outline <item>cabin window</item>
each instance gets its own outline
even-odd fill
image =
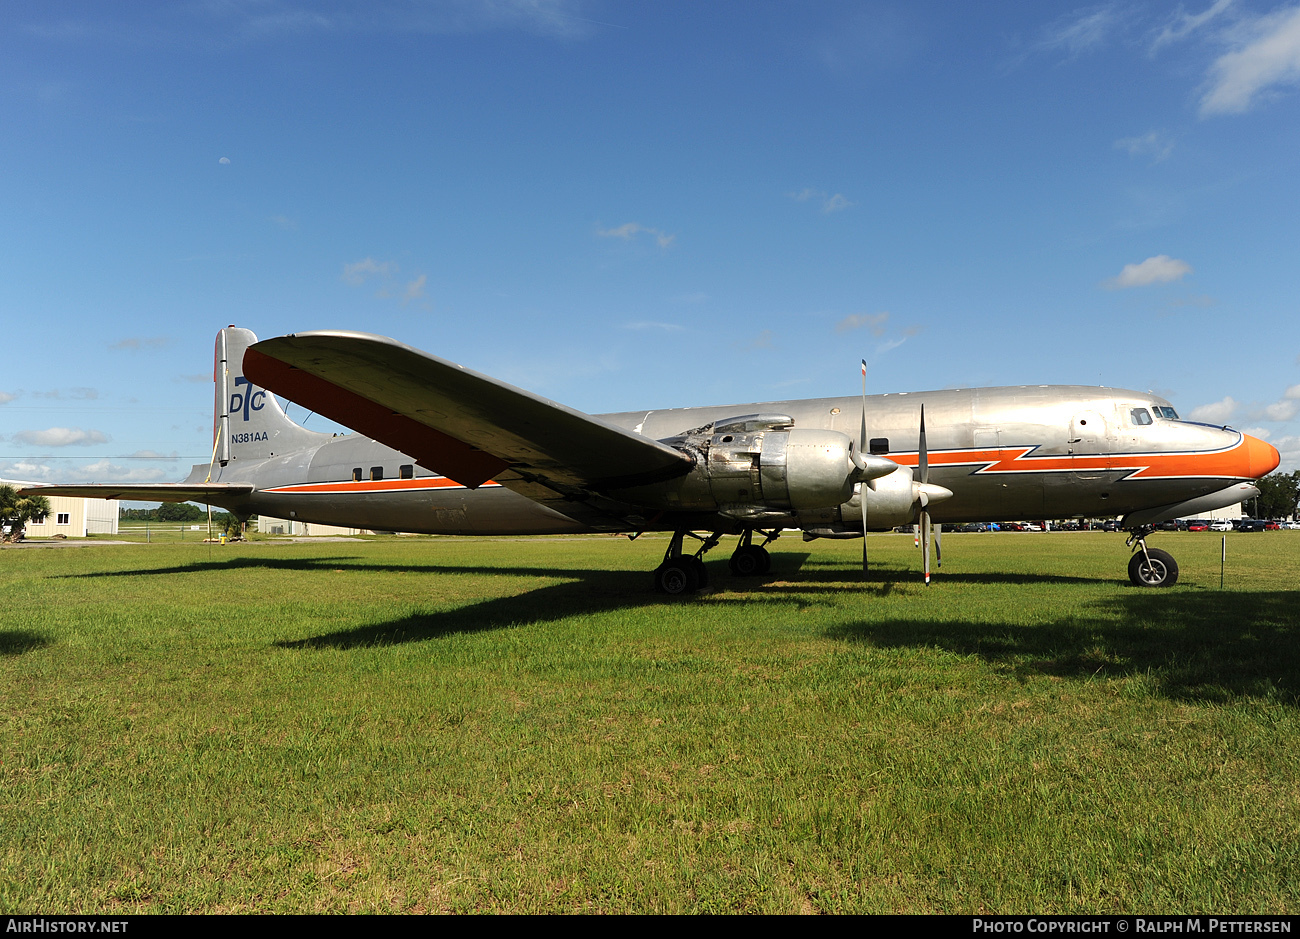
[[[1130,410],[1132,424],[1142,426],[1149,425],[1153,423],[1151,415],[1146,408],[1134,408]]]
[[[375,466],[370,468],[370,481],[378,481],[384,478],[382,466]]]
[[[1180,420],[1176,412],[1172,407],[1162,406],[1153,407],[1158,416],[1170,420]]]
[[[414,479],[414,466],[411,464],[404,464],[399,467],[399,475],[401,479]]]
[[[869,452],[874,455],[883,455],[888,453],[890,448],[889,438],[871,438],[869,441]]]
[[[352,480],[355,482],[360,482],[363,478],[363,472],[361,467],[357,467],[352,469]]]

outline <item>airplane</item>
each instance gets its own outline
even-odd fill
[[[25,492],[217,505],[245,521],[254,514],[325,524],[416,533],[498,535],[671,532],[669,544],[653,579],[657,591],[686,595],[708,584],[703,557],[727,535],[740,536],[728,567],[737,576],[762,575],[771,565],[766,546],[787,529],[802,529],[804,539],[862,537],[866,567],[866,532],[916,524],[928,585],[932,542],[940,564],[942,525],[967,522],[1118,516],[1129,535],[1131,583],[1145,587],[1171,586],[1179,575],[1174,557],[1145,543],[1159,522],[1239,503],[1259,494],[1251,483],[1278,467],[1281,457],[1272,445],[1228,427],[1183,420],[1168,401],[1153,394],[1106,387],[1042,385],[895,393],[832,398],[588,415],[382,336],[350,331],[303,331],[259,342],[251,331],[233,326],[218,331],[215,353],[214,446],[210,463],[196,465],[181,484],[40,485]],[[357,431],[342,436],[308,430],[287,417],[276,394]]]

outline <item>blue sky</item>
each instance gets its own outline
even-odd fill
[[[1283,451],[1283,469],[1300,468],[1300,3],[1216,0],[1083,5],[1042,2],[615,3],[610,0],[458,0],[370,3],[215,0],[172,4],[8,2],[0,32],[0,313],[6,340],[0,379],[0,477],[71,482],[178,479],[211,452],[212,340],[219,326],[236,323],[262,335],[340,327],[384,334],[589,412],[857,393],[862,357],[872,392],[1026,383],[1105,384],[1163,393],[1186,415],[1248,428]]]

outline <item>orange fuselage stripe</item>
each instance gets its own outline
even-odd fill
[[[398,479],[313,483],[275,487],[264,491],[282,493],[353,493],[461,489],[466,487],[446,477],[430,478],[426,477],[417,479]],[[499,487],[499,482],[487,481],[482,488]]]
[[[930,452],[927,457],[931,466],[977,466],[971,474],[1096,471],[1128,471],[1128,478],[1224,477],[1249,479],[1248,454],[1240,441],[1227,449],[1214,451],[1197,451],[1169,454],[1139,454],[1121,453],[1067,456],[1030,456],[1037,446]],[[917,453],[892,454],[888,457],[901,465],[917,466]]]

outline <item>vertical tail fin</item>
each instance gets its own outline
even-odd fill
[[[318,445],[330,436],[305,429],[288,418],[273,394],[250,383],[243,375],[243,356],[247,347],[258,340],[251,330],[230,326],[218,331],[214,356],[214,448],[215,460],[223,466],[232,461],[265,459],[294,450]]]

